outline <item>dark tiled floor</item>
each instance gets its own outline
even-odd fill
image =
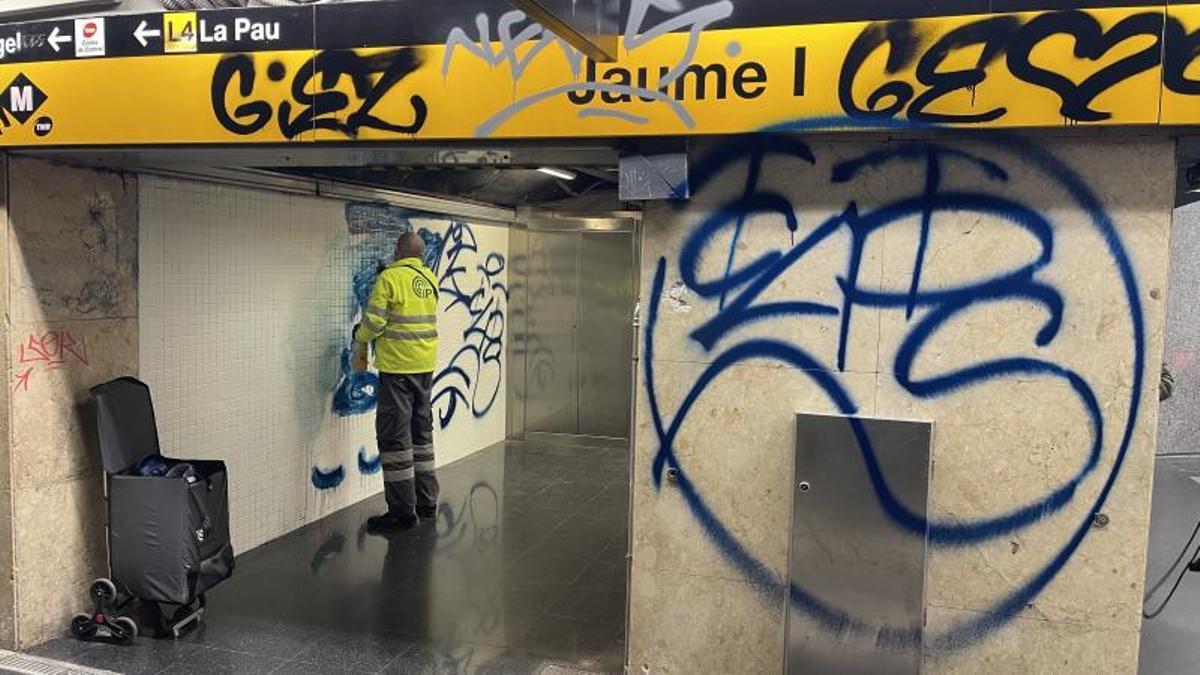
[[[382,499],[372,499],[240,556],[235,577],[210,593],[205,625],[177,642],[141,639],[134,646],[82,643],[65,637],[32,650],[36,655],[127,673],[522,673],[621,670],[623,661],[628,499],[627,450],[510,442],[496,446],[439,470],[443,488],[439,518],[412,531],[386,538],[368,534],[361,524],[382,507]]]

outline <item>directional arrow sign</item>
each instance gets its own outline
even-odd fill
[[[48,43],[56,53],[60,51],[60,45],[71,42],[73,38],[69,35],[62,35],[59,27],[55,26],[48,37]]]
[[[161,30],[157,29],[149,29],[149,25],[146,20],[142,20],[138,26],[134,33],[135,37],[143,47],[149,46],[147,38],[152,37],[161,37]]]

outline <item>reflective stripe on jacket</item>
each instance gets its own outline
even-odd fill
[[[355,338],[360,343],[375,343],[375,367],[381,372],[395,374],[427,373],[435,370],[437,339],[436,320],[438,297],[436,277],[418,258],[404,258],[391,263],[378,275]]]

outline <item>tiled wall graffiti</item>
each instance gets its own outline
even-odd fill
[[[507,304],[504,252],[482,248],[475,228],[466,223],[441,219],[383,204],[347,203],[346,217],[351,239],[349,245],[350,297],[345,344],[337,356],[341,375],[332,396],[331,409],[339,418],[374,413],[378,375],[373,371],[356,374],[351,366],[352,329],[360,320],[379,270],[390,261],[396,238],[400,233],[417,232],[426,242],[425,264],[438,276],[440,300],[439,335],[439,368],[435,375],[432,401],[439,430],[449,429],[461,405],[476,421],[485,418],[502,395],[505,311]],[[330,469],[313,466],[312,481],[315,488],[323,490],[338,488],[352,463],[347,460]],[[367,476],[379,471],[379,456],[360,447],[357,462],[358,472]],[[484,247],[495,242],[484,240]]]
[[[502,347],[506,292],[507,231],[379,204],[349,203],[150,178],[142,188],[142,312],[142,373],[154,391],[166,452],[179,456],[218,457],[230,463],[233,533],[238,550],[246,550],[381,490],[374,433],[375,373],[354,374],[348,361],[351,336],[380,265],[389,262],[397,235],[417,231],[427,240],[427,262],[442,281],[436,443],[439,464],[454,460],[505,438],[503,395],[486,407],[494,389],[503,389]]]

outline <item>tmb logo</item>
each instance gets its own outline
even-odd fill
[[[49,97],[23,74],[19,74],[0,94],[0,108],[9,113],[22,124],[28,121],[45,102]]]

